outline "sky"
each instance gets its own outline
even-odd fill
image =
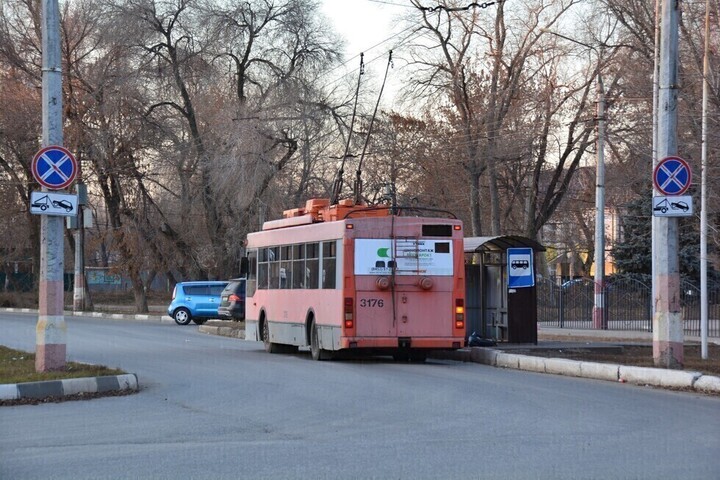
[[[351,57],[363,52],[367,52],[374,46],[393,35],[393,27],[392,16],[406,8],[370,0],[322,0],[322,12],[333,22],[335,30],[347,40],[347,56]],[[403,0],[398,0],[399,4]]]
[[[376,79],[378,88],[386,69],[388,53],[402,36],[404,28],[397,17],[412,8],[408,0],[321,0],[322,11],[332,23],[336,32],[346,40],[345,58],[346,64],[345,71],[352,75],[353,82],[356,82],[360,53],[365,53],[366,72]],[[395,66],[388,74],[388,82],[383,93],[383,106],[394,106],[394,94],[399,88],[399,62],[394,62]],[[331,74],[336,77],[342,75],[342,70]]]

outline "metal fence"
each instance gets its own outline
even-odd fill
[[[558,284],[548,279],[542,279],[537,282],[538,321],[540,325],[563,328],[582,329],[593,329],[594,281],[588,278],[580,278]],[[606,305],[602,328],[614,330],[652,331],[652,289],[650,277],[616,275],[607,281],[604,287]],[[690,336],[700,336],[700,289],[688,281],[681,281],[681,302],[684,333]],[[720,337],[720,284],[715,284],[708,287],[708,336]]]

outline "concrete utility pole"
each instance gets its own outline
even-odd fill
[[[653,252],[652,256],[653,272],[653,357],[655,366],[667,368],[682,368],[684,362],[682,316],[680,301],[680,283],[678,249],[678,219],[674,217],[652,217]],[[679,2],[665,1],[662,4],[662,19],[660,41],[659,92],[657,117],[658,123],[657,141],[658,159],[677,155],[677,98],[679,86],[678,79],[678,28]]]
[[[64,304],[63,293],[64,251],[63,218],[59,216],[41,215],[41,236],[39,295],[39,313],[36,328],[36,371],[41,372],[65,369],[66,363],[66,327],[63,309]],[[61,54],[59,29],[60,21],[58,0],[43,0],[42,9],[42,146],[63,145],[62,114],[62,87]]]

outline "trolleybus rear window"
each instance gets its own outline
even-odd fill
[[[422,233],[423,237],[452,237],[452,225],[425,224],[422,227]]]

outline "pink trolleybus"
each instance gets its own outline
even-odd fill
[[[248,235],[247,246],[248,262],[246,312],[246,339],[263,341],[267,352],[295,351],[298,347],[309,346],[313,360],[325,359],[340,351],[366,351],[422,362],[431,350],[460,348],[464,345],[465,323],[464,301],[465,295],[462,222],[453,217],[411,216],[406,209],[355,205],[348,199],[331,206],[326,198],[307,201],[306,207],[285,211],[283,219],[266,222],[262,230]]]

